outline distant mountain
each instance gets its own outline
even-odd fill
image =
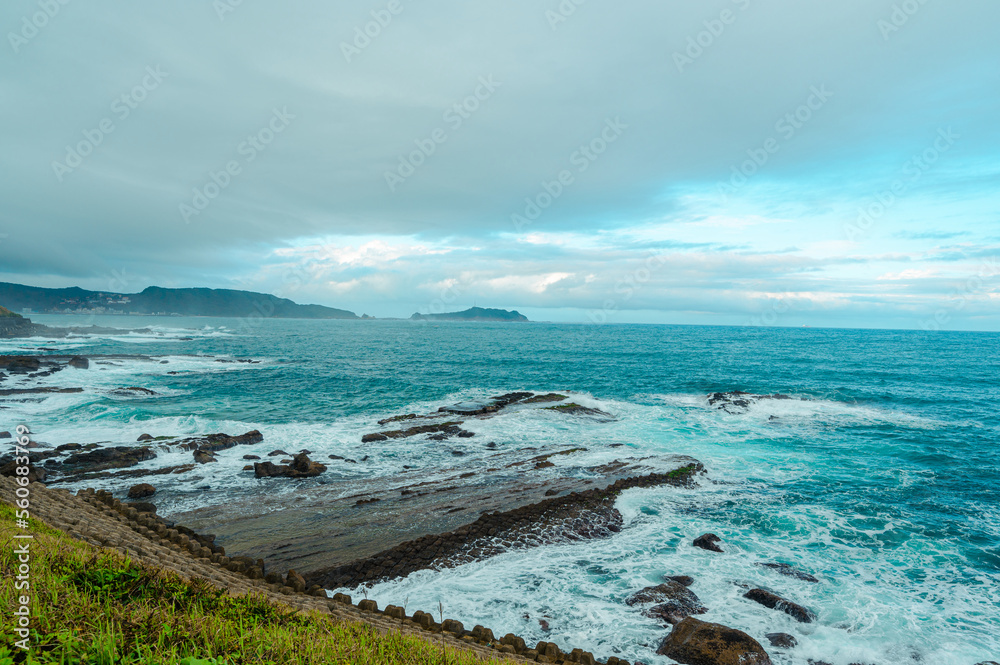
[[[412,315],[411,320],[471,321],[527,322],[530,321],[518,312],[498,309],[491,309],[474,307],[467,310],[459,312],[436,314],[424,314],[416,313]]]
[[[349,311],[317,305],[299,305],[290,300],[267,294],[235,290],[199,288],[171,289],[151,286],[137,294],[89,291],[77,287],[58,289],[52,289],[0,282],[0,301],[9,309],[42,313],[153,314],[168,315],[324,319],[358,319],[357,315]]]

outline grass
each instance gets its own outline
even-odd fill
[[[484,662],[470,652],[447,650],[414,636],[395,632],[384,634],[366,623],[340,621],[327,614],[300,612],[286,606],[269,602],[263,595],[231,596],[203,581],[188,582],[170,572],[144,567],[115,551],[92,547],[38,521],[30,519],[31,547],[31,651],[17,649],[13,611],[18,605],[16,598],[26,592],[14,589],[16,560],[13,536],[15,532],[13,507],[0,501],[0,604],[3,608],[0,665],[24,664],[163,665],[337,664],[477,665]]]
[[[0,305],[0,318],[23,318],[21,315],[11,311]]]

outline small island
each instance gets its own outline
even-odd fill
[[[528,318],[516,311],[474,307],[460,312],[433,314],[424,314],[416,313],[411,316],[411,320],[452,321],[470,321],[519,322],[529,322]]]

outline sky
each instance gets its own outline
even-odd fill
[[[247,289],[384,317],[482,307],[517,309],[534,320],[604,323],[654,323],[1000,331],[1000,5],[994,0],[711,0],[697,3],[656,0],[386,0],[351,2],[228,0],[126,3],[103,0],[7,0],[0,8],[0,127],[0,281],[134,293],[150,285]]]

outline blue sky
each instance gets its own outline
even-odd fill
[[[0,281],[138,292],[147,285],[246,288],[387,317],[477,305],[517,309],[538,320],[1000,330],[1000,131],[1000,46],[995,38],[1000,6],[986,0],[863,1],[719,0],[702,3],[492,0],[474,3],[437,0],[350,3],[292,2],[113,3],[16,0],[0,7],[0,106],[5,148],[0,155]]]

